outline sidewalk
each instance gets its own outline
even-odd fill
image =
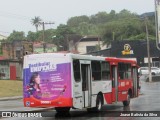
[[[1,101],[14,100],[18,99],[22,99],[24,97],[22,96],[15,96],[13,97],[4,97],[0,98],[0,102]]]

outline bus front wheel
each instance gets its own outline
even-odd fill
[[[59,113],[65,113],[63,112],[68,113],[69,113],[70,109],[70,107],[55,107],[56,112]]]

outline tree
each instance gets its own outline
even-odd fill
[[[8,38],[9,41],[20,40],[25,40],[26,38],[25,37],[25,33],[23,32],[13,31],[13,34],[12,32]]]
[[[56,36],[53,40],[53,43],[57,45],[59,48],[59,46],[63,46],[63,50],[69,50],[69,41],[71,36],[76,34],[72,31],[72,29],[67,25],[61,24],[57,27],[56,33],[55,37]]]
[[[38,32],[38,28],[41,24],[41,20],[42,21],[40,17],[38,15],[37,17],[35,16],[36,17],[32,19],[31,22],[36,28],[36,32]]]
[[[79,26],[79,24],[84,22],[89,23],[89,17],[85,15],[81,16],[78,16],[70,18],[67,22],[67,25],[71,27],[75,27]]]
[[[99,12],[96,14],[91,16],[90,22],[93,24],[103,24],[107,22],[108,22],[108,17],[109,15],[105,12]]]
[[[130,18],[138,15],[136,13],[132,13],[129,11],[125,9],[124,9],[120,11],[118,15],[119,18]]]
[[[38,39],[38,32],[34,33],[36,32],[33,32],[29,31],[27,37],[27,39],[33,41],[37,41]]]

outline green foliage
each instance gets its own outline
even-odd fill
[[[146,38],[146,33],[143,33],[138,35],[132,36],[129,38],[127,39],[130,40],[145,40]],[[156,39],[155,36],[151,35],[147,36],[149,37],[149,40],[155,40]]]
[[[34,16],[36,17],[32,19],[31,22],[36,28],[36,32],[38,32],[38,28],[41,24],[42,19],[38,16]]]
[[[33,32],[29,31],[27,37],[28,40],[35,41],[43,41],[43,37],[43,31]],[[56,34],[56,30],[52,29],[47,29],[49,30],[45,30],[45,40],[44,41],[47,42],[51,43],[53,38],[52,37]]]
[[[13,33],[11,33],[7,40],[11,41],[18,40],[25,40],[26,39],[25,34],[24,32],[13,31]]]
[[[117,13],[113,10],[112,10],[108,13],[104,11],[98,13],[94,15],[88,16],[85,15],[72,17],[67,21],[67,25],[63,24],[61,24],[56,28],[58,29],[51,29],[45,30],[45,42],[53,43],[58,46],[58,50],[59,49],[63,47],[63,50],[68,50],[69,42],[71,40],[79,40],[81,36],[91,35],[94,36],[98,36],[102,38],[103,42],[103,44],[107,44],[108,45],[114,40],[137,40],[146,39],[146,24],[148,28],[149,38],[151,40],[155,40],[155,32],[156,34],[155,27],[155,20],[154,16],[149,16],[145,23],[144,18],[142,21],[141,16],[140,16],[125,9],[124,9]],[[36,41],[43,41],[43,31],[38,31],[38,27],[41,25],[41,21],[40,17],[35,17],[35,18],[31,20],[32,24],[36,26],[37,31],[33,32],[29,31],[27,36],[27,40]],[[10,35],[8,39],[9,40],[22,40],[26,39],[24,35],[24,32],[19,32],[13,31]]]
[[[78,16],[70,18],[67,22],[67,25],[72,27],[76,27],[80,25],[79,24],[84,22],[89,23],[89,17],[85,15],[81,16]]]
[[[106,23],[109,19],[108,15],[109,16],[106,12],[100,12],[95,15],[92,15],[90,21],[92,24],[97,24],[102,23],[100,24]]]
[[[134,39],[132,40],[141,39],[146,39],[146,35],[145,37],[146,31],[146,26],[144,18],[142,20],[140,16],[135,13],[131,13],[131,12],[125,9],[124,9],[117,13],[113,10],[110,11],[110,13],[104,12],[100,12],[94,15],[89,16],[89,21],[87,18],[87,21],[83,20],[76,20],[82,16],[76,17],[72,17],[72,19],[69,19],[67,23],[68,26],[75,32],[82,35],[94,35],[101,36],[102,39],[104,44],[110,44],[112,40],[129,40]],[[155,24],[154,20],[154,16],[149,16],[147,22],[148,29],[149,35],[149,39],[155,39],[155,29],[154,24]]]
[[[36,31],[36,33],[34,32],[29,31],[27,37],[27,39],[33,41],[37,41],[38,35]]]
[[[56,31],[55,36],[53,39],[53,43],[57,45],[59,50],[60,48],[58,47],[63,47],[63,50],[68,50],[69,42],[70,38],[69,40],[69,37],[76,34],[73,32],[73,30],[67,25],[61,24],[57,27]]]

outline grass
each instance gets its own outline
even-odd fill
[[[22,89],[23,85],[23,82],[19,80],[0,80],[0,98],[5,97],[21,96],[23,95],[22,93],[23,87]]]

